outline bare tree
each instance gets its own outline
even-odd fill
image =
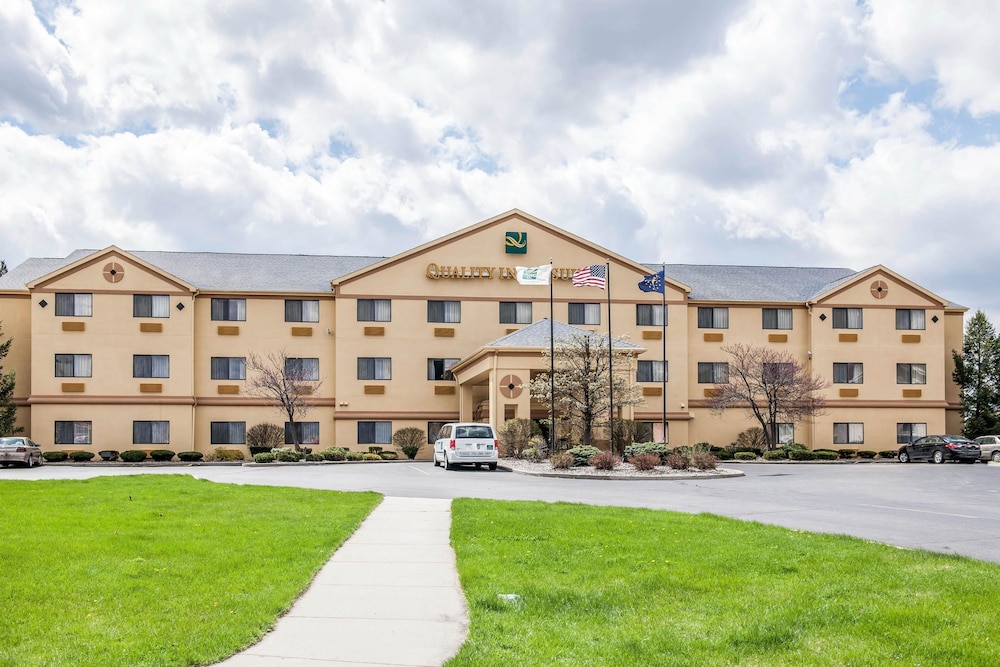
[[[299,359],[292,358],[284,350],[262,356],[252,353],[247,357],[246,368],[254,373],[247,379],[247,390],[250,395],[271,399],[286,414],[295,451],[301,450],[296,424],[296,418],[304,416],[312,405],[310,398],[323,382],[318,379],[310,379],[312,376]]]
[[[764,430],[769,450],[775,445],[778,423],[796,423],[806,418],[823,414],[826,400],[817,393],[829,386],[821,377],[815,376],[789,352],[762,346],[753,346],[740,343],[722,346],[722,350],[730,355],[728,383],[716,383],[709,403],[714,414],[721,414],[732,408],[748,409]]]
[[[640,387],[632,381],[635,351],[630,349],[614,349],[609,357],[608,340],[607,335],[591,334],[575,334],[555,341],[554,350],[555,407],[558,416],[581,434],[581,444],[591,445],[595,428],[609,424],[610,411],[609,392],[611,388],[609,381],[609,365],[614,372],[613,400],[616,408],[643,403]],[[547,403],[551,402],[551,385],[548,372],[539,372],[531,382],[530,389],[533,399]],[[546,362],[550,360],[549,349],[544,349],[542,355]],[[553,442],[552,452],[557,448]]]

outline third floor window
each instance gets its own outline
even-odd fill
[[[319,300],[295,300],[287,299],[285,302],[285,322],[319,322]]]
[[[925,309],[896,309],[896,330],[925,330]]]
[[[461,301],[443,301],[429,300],[427,303],[427,321],[434,323],[461,323]]]
[[[897,384],[926,384],[926,364],[922,363],[896,363]]]
[[[391,380],[391,358],[358,357],[357,379],[362,380]]]
[[[663,304],[636,304],[636,326],[661,326],[665,325]]]
[[[169,295],[134,294],[133,297],[133,317],[169,318]]]
[[[55,312],[56,316],[90,317],[93,313],[93,295],[89,293],[56,293]]]
[[[387,322],[391,321],[391,301],[388,299],[359,299],[357,302],[357,321]]]
[[[211,303],[211,320],[216,321],[246,321],[246,299],[240,299],[212,298]]]
[[[792,330],[792,308],[764,308],[762,311],[762,329],[785,330]]]
[[[599,325],[601,318],[601,307],[599,303],[568,303],[568,323],[574,325]]]
[[[499,322],[502,324],[530,324],[532,321],[532,302],[500,302],[499,307]]]
[[[862,308],[833,308],[832,312],[833,318],[832,327],[835,329],[862,329],[863,325]]]
[[[729,319],[728,307],[698,307],[698,328],[728,329]]]

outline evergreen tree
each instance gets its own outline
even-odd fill
[[[23,428],[15,428],[16,416],[16,407],[13,402],[13,395],[15,387],[15,374],[14,370],[4,375],[2,363],[0,365],[0,436],[11,435],[22,432]],[[9,351],[13,339],[9,339],[0,343],[0,363]],[[0,340],[2,340],[2,323],[0,323]]]
[[[2,260],[0,260],[0,277],[7,273],[7,268],[5,262]]]
[[[965,436],[972,438],[1000,431],[1000,341],[994,327],[982,311],[977,311],[966,325],[962,353],[952,350],[955,366],[952,379],[960,386]]]

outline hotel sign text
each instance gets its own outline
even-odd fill
[[[469,266],[441,265],[434,263],[429,263],[426,269],[426,277],[434,280],[447,279],[471,280],[484,279],[516,280],[516,269],[512,266]],[[553,268],[552,275],[553,280],[571,280],[575,269],[571,268]]]

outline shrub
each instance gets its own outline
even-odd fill
[[[817,459],[815,452],[808,450],[793,450],[789,453],[789,457],[793,460],[800,461],[809,461]]]
[[[837,460],[839,457],[838,453],[830,450],[817,450],[812,453],[816,460]]]
[[[347,457],[347,450],[340,447],[329,447],[321,452],[320,455],[324,460],[333,461],[344,461]]]
[[[384,447],[376,445],[372,445],[368,446],[368,453],[381,454],[382,450],[383,452]]]
[[[618,466],[621,462],[619,458],[611,452],[607,451],[600,451],[589,459],[588,463],[593,467],[600,470],[612,470]]]
[[[601,451],[596,447],[584,445],[581,445],[570,449],[565,452],[574,458],[573,467],[583,467],[588,465],[591,458]]]
[[[309,453],[305,457],[305,461],[323,461],[324,457],[320,454]]]
[[[284,428],[278,425],[270,423],[258,423],[246,431],[246,443],[252,456],[261,452],[270,452],[272,448],[280,447],[284,444],[285,434]]]
[[[160,449],[149,451],[149,456],[155,461],[160,461],[160,462],[173,460],[175,453],[173,450]]]
[[[784,449],[774,449],[776,450],[771,450],[764,453],[764,459],[769,461],[772,460],[779,460],[788,459],[789,453]]]
[[[378,461],[383,459],[379,454],[372,452],[368,452],[361,455],[361,460],[366,461]]]
[[[381,460],[398,460],[398,453],[390,451],[383,451],[380,455]]]
[[[537,448],[532,447],[522,451],[521,458],[525,460],[534,461],[540,460],[542,456],[540,452]]]
[[[685,470],[689,467],[691,462],[688,456],[684,452],[675,450],[675,451],[667,456],[666,465],[670,468],[676,470]]]
[[[553,469],[568,469],[574,466],[574,457],[568,452],[560,452],[553,455],[548,459]]]
[[[296,451],[292,449],[279,448],[272,451],[275,456],[275,460],[278,462],[298,462],[302,460],[303,456],[302,452]]]
[[[868,459],[873,459],[878,454],[874,451],[870,450],[858,450],[857,454],[859,458]]]
[[[392,443],[409,459],[414,459],[422,445],[426,442],[427,436],[425,431],[416,427],[405,427],[394,432],[392,436]]]
[[[691,466],[698,470],[713,470],[717,468],[718,459],[710,453],[702,451],[696,451],[691,458]]]
[[[542,459],[546,457],[548,453],[548,444],[545,438],[540,434],[532,437],[529,441],[529,449],[534,449],[537,453],[537,458]],[[522,452],[522,458],[524,458],[524,452]]]
[[[734,459],[741,461],[749,461],[756,460],[757,456],[754,452],[750,451],[739,451],[734,453]]]
[[[849,458],[855,458],[857,450],[853,449],[844,449],[838,449],[837,452],[840,458],[848,459]]]
[[[625,449],[625,455],[627,460],[635,456],[643,454],[651,454],[655,455],[660,459],[660,463],[663,464],[667,456],[671,451],[668,446],[662,443],[647,442],[629,444]]]
[[[662,462],[659,456],[653,453],[640,453],[629,458],[629,462],[638,470],[645,471],[652,470]]]
[[[245,460],[244,453],[240,450],[221,448],[216,448],[207,458],[208,460],[217,461],[240,461]]]
[[[878,452],[879,458],[892,459],[896,458],[898,450],[883,450]]]
[[[254,455],[253,459],[256,463],[260,463],[264,464],[276,462],[276,455],[269,451],[267,452],[260,452]]]
[[[537,423],[530,419],[520,418],[516,418],[505,421],[497,430],[497,436],[500,456],[506,458],[520,458],[523,451],[529,447],[532,437],[540,434],[540,428]]]
[[[203,452],[193,451],[182,451],[177,454],[178,459],[182,461],[189,462],[201,461],[204,457]]]
[[[727,449],[723,449],[713,454],[720,460],[733,460],[735,457],[735,453],[732,451]]]
[[[63,451],[48,451],[42,453],[43,458],[48,462],[59,462],[66,461],[68,457],[67,453]]]
[[[142,450],[127,450],[120,453],[120,458],[126,462],[143,462],[147,457],[147,453]]]
[[[765,434],[762,428],[758,427],[751,427],[738,434],[737,438],[729,447],[734,451],[754,451],[758,453],[762,452],[767,446],[767,442]]]
[[[358,461],[362,460],[364,456],[361,452],[347,451],[346,454],[346,460],[351,461]]]
[[[627,419],[616,419],[613,424],[613,431],[614,435],[613,440],[615,450],[621,450],[628,446],[630,443],[651,441],[653,436],[651,427],[644,422]]]
[[[69,454],[69,458],[76,462],[84,462],[93,459],[95,455],[94,452],[84,451],[75,451]]]

